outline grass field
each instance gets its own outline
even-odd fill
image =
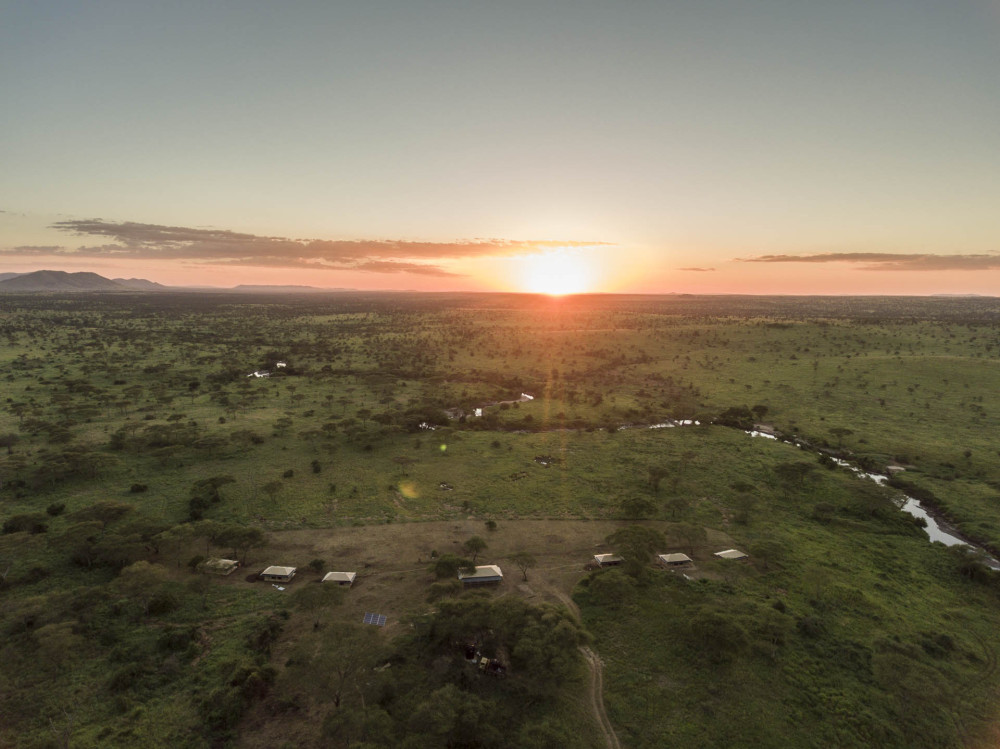
[[[874,471],[901,465],[902,487],[941,513],[972,541],[1000,550],[1000,305],[991,299],[594,297],[555,300],[507,295],[364,295],[263,298],[166,294],[0,298],[0,489],[3,655],[0,744],[91,746],[567,746],[603,746],[598,717],[584,708],[588,669],[575,648],[556,645],[588,637],[604,662],[604,701],[622,746],[985,746],[996,721],[996,581],[971,558],[932,544],[886,491],[816,458],[835,455]],[[628,571],[582,569],[612,533],[637,524],[661,534],[656,551],[688,551],[697,561],[689,579],[645,564]],[[461,596],[429,571],[436,559],[470,554],[463,544],[476,535],[488,544],[480,559],[501,564],[506,581],[486,597]],[[267,546],[250,545],[247,568],[229,579],[192,573],[191,557],[229,553],[234,530],[264,530]],[[462,637],[476,638],[514,669],[506,681],[474,679],[457,654]],[[243,578],[267,564],[296,565],[302,572],[285,592]],[[319,570],[352,568],[360,575],[347,594],[314,592]],[[755,422],[807,442],[811,450],[743,433]],[[388,627],[373,633],[358,624],[366,610],[388,614]],[[711,554],[728,546],[750,551],[750,563],[726,563]],[[487,713],[506,716],[497,731],[470,728]],[[512,561],[518,551],[535,557],[526,582]],[[571,593],[582,610],[582,633],[564,607]],[[700,426],[648,429],[671,419],[699,420]]]

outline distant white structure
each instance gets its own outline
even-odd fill
[[[278,566],[268,566],[260,575],[260,579],[273,582],[290,582],[296,573],[296,568],[292,567]]]
[[[323,577],[322,582],[331,582],[341,586],[351,587],[356,577],[356,572],[329,572]]]
[[[279,361],[275,363],[276,368],[286,368],[287,365],[285,361]]]
[[[598,554],[593,557],[595,563],[602,567],[621,565],[625,560],[620,556],[608,553],[610,554]]]
[[[714,556],[722,559],[733,560],[740,560],[748,558],[748,555],[744,552],[734,549],[729,549],[714,553]]]
[[[474,411],[474,416],[477,417],[482,417],[483,413],[483,409],[481,408],[475,408]]]
[[[674,567],[692,564],[692,559],[683,553],[659,554],[658,559],[663,566]]]
[[[503,576],[501,569],[496,565],[485,565],[483,566],[476,566],[473,572],[459,571],[458,578],[465,586],[470,586],[490,584],[498,584],[502,582]]]
[[[247,375],[248,378],[252,377],[255,378],[265,378],[270,377],[270,372],[266,370],[257,370]]]
[[[534,400],[534,396],[525,393],[521,393],[520,398],[523,401],[529,401]]]

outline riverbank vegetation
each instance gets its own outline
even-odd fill
[[[301,744],[397,746],[407,732],[416,746],[503,746],[562,746],[569,725],[595,726],[574,707],[585,682],[573,645],[549,653],[553,631],[571,643],[589,637],[605,664],[605,700],[623,745],[786,746],[822,739],[839,746],[964,746],[985,740],[1000,682],[991,634],[1000,616],[994,579],[972,556],[927,543],[923,531],[895,507],[899,488],[938,509],[967,539],[1000,550],[1000,306],[995,299],[598,297],[552,299],[511,295],[342,294],[278,297],[177,294],[0,297],[0,561],[4,671],[0,675],[0,740],[26,746],[192,746],[253,743],[275,723]],[[275,549],[304,569],[321,552],[289,543],[290,534],[431,521],[474,522],[480,563],[488,563],[508,525],[541,518],[655,526],[669,548],[695,556],[693,579],[646,566],[584,574],[585,548],[602,542],[578,532],[573,555],[546,561],[546,543],[502,552],[535,555],[540,580],[575,588],[586,631],[534,600],[514,611],[531,584],[512,562],[500,591],[470,598],[433,580],[431,558],[472,553],[443,541],[412,550],[395,586],[415,589],[366,602],[376,611],[393,600],[396,628],[364,630],[345,595],[310,593],[310,582],[295,582],[286,595],[258,583],[197,575],[197,557],[231,555],[255,571]],[[512,669],[508,679],[482,679],[458,656],[465,633],[494,632],[488,648]],[[881,489],[834,465],[833,456],[878,472],[893,467],[897,489]],[[340,683],[309,692],[318,662],[347,670]],[[750,551],[751,562],[730,564],[711,556],[721,541]],[[756,425],[807,442],[812,451],[742,432]],[[349,668],[335,641],[358,638],[366,657]],[[503,628],[532,621],[536,642],[528,647]],[[500,716],[498,733],[470,731],[480,713]],[[439,694],[440,716],[403,694]],[[446,610],[464,629],[443,634],[437,617]],[[534,708],[514,710],[527,693]]]

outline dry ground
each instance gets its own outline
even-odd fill
[[[557,602],[560,598],[547,590],[552,588],[568,595],[584,573],[584,566],[594,554],[613,551],[604,541],[607,535],[630,523],[620,521],[544,520],[502,521],[495,532],[487,531],[482,521],[471,519],[463,521],[440,521],[364,526],[323,530],[308,529],[270,533],[270,546],[253,553],[246,568],[223,580],[228,584],[246,584],[245,576],[270,564],[299,567],[296,577],[284,594],[320,578],[328,571],[356,571],[357,579],[342,605],[331,613],[338,618],[360,621],[364,611],[387,615],[387,634],[394,635],[400,625],[400,617],[424,607],[429,584],[435,580],[429,570],[433,552],[463,554],[462,543],[476,534],[485,539],[489,547],[477,557],[477,564],[499,564],[505,579],[496,592],[501,595],[513,592],[526,597]],[[528,581],[507,557],[520,550],[534,554],[538,564],[528,571]],[[709,545],[694,557],[709,559],[712,551],[734,543],[723,532],[709,531]],[[314,573],[306,567],[314,558],[326,561],[322,574]],[[648,525],[663,530],[670,523],[647,521]]]
[[[327,571],[357,571],[357,580],[340,605],[311,612],[293,611],[271,660],[280,669],[299,637],[332,621],[361,623],[364,612],[385,614],[388,622],[382,634],[389,639],[405,631],[405,616],[430,608],[426,594],[435,577],[429,572],[433,552],[462,554],[462,543],[476,534],[485,539],[489,547],[476,559],[478,564],[499,564],[504,574],[504,582],[493,590],[496,596],[518,595],[536,602],[549,602],[575,610],[570,595],[594,554],[613,551],[603,539],[629,522],[596,520],[509,520],[500,523],[496,531],[489,532],[482,521],[472,518],[462,521],[440,521],[271,532],[269,547],[252,552],[246,568],[222,578],[213,578],[218,584],[251,587],[261,594],[261,608],[281,607],[292,592],[303,586],[316,584]],[[316,739],[320,714],[311,717],[309,708],[292,719],[260,719],[250,716],[242,727],[239,745],[247,749],[292,744],[309,747]],[[600,686],[600,663],[588,662],[592,678],[585,688],[590,699],[581,704],[580,720],[593,723],[593,732],[606,736],[608,747],[617,747],[617,739],[604,714]],[[247,577],[271,564],[297,567],[300,571],[283,592],[268,583],[247,581]],[[713,551],[733,545],[732,539],[722,532],[708,530],[708,544],[694,555],[696,561],[710,559]],[[507,557],[520,550],[534,554],[538,564],[528,571],[528,581]],[[314,573],[307,565],[315,558],[325,561],[322,573]],[[648,525],[663,531],[670,523],[647,520]]]

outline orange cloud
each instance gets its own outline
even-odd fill
[[[938,271],[955,270],[976,271],[1000,268],[1000,254],[934,254],[930,253],[912,254],[880,253],[823,253],[811,255],[765,255],[754,258],[738,258],[737,262],[766,263],[851,263],[860,265],[859,270],[876,271]]]
[[[61,221],[51,224],[53,228],[78,236],[101,237],[112,242],[72,248],[57,246],[21,246],[0,250],[0,254],[25,256],[52,255],[80,258],[155,260],[182,260],[211,265],[230,265],[317,270],[349,270],[377,273],[403,273],[430,276],[458,276],[432,261],[493,256],[509,256],[567,247],[589,247],[605,244],[600,242],[567,242],[548,240],[475,239],[449,242],[428,242],[377,239],[341,240],[297,239],[261,236],[220,229],[206,229],[90,219]]]

